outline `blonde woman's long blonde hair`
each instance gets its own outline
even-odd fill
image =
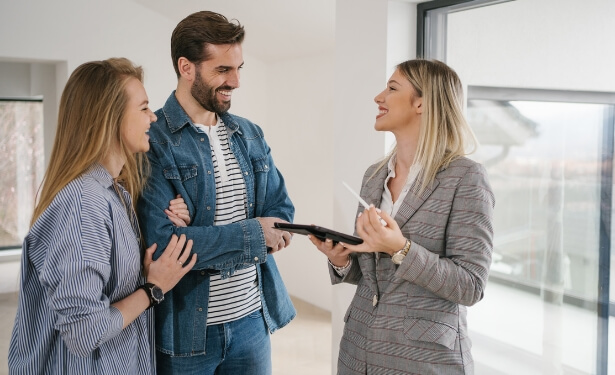
[[[135,203],[145,183],[144,177],[148,165],[143,154],[134,155],[125,146],[120,135],[120,128],[128,99],[125,88],[127,80],[131,77],[143,82],[143,69],[124,58],[112,58],[107,60],[87,62],[76,68],[69,78],[61,96],[56,134],[49,164],[39,191],[39,198],[34,210],[30,225],[32,226],[63,188],[86,171],[93,165],[101,161],[111,153],[118,149],[125,162],[117,180],[131,195]]]
[[[477,146],[477,141],[463,114],[464,101],[462,84],[455,71],[442,62],[435,60],[414,59],[406,61],[397,65],[397,69],[412,85],[419,97],[423,98],[423,110],[418,145],[413,163],[421,166],[418,179],[421,183],[415,186],[415,192],[421,194],[434,179],[439,170],[448,166],[451,161],[474,151]],[[395,147],[382,163],[384,167],[390,158],[396,155],[397,147]]]

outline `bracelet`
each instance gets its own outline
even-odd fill
[[[333,268],[336,272],[341,273],[345,271],[350,266],[351,262],[351,258],[349,256],[347,261],[346,265],[345,265],[341,267],[334,265],[329,259],[328,262]]]

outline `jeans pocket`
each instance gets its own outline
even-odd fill
[[[262,319],[263,317],[261,309],[259,309],[254,311],[248,315],[247,316],[248,318],[253,319]]]

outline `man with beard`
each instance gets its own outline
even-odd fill
[[[156,115],[158,120],[152,124],[149,132],[151,148],[147,155],[152,167],[147,186],[137,206],[145,244],[159,244],[154,258],[160,256],[171,234],[184,234],[194,241],[193,252],[198,254],[196,265],[165,297],[156,307],[157,374],[271,374],[271,351],[269,334],[289,323],[296,313],[271,254],[289,245],[291,234],[273,228],[275,222],[289,222],[293,220],[294,208],[286,190],[283,178],[275,166],[261,128],[246,119],[229,113],[232,91],[239,87],[239,72],[243,65],[242,48],[245,28],[237,22],[230,22],[220,14],[203,11],[192,14],[179,23],[172,34],[171,49],[174,67],[178,78],[177,88]]]

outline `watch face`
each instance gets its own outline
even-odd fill
[[[152,296],[157,302],[161,302],[164,298],[164,294],[161,289],[157,286],[154,286],[151,288]]]
[[[392,257],[391,259],[393,263],[397,264],[401,264],[405,256],[405,255],[399,253],[395,253]]]

